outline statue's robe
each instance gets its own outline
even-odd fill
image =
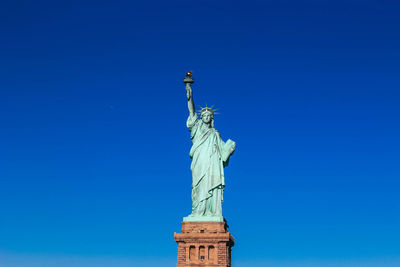
[[[192,187],[192,212],[191,216],[222,216],[222,207],[223,193],[225,185],[224,172],[224,167],[228,164],[231,153],[231,148],[235,143],[229,139],[226,144],[222,140],[218,131],[212,127],[210,128],[195,116],[189,116],[187,122],[187,126],[191,132],[191,139],[193,144],[189,154],[192,159],[191,168],[193,180]]]

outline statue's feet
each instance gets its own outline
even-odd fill
[[[223,222],[224,220],[223,216],[201,216],[192,214],[188,216],[183,218],[183,221],[186,222]]]

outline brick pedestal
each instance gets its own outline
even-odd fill
[[[174,237],[176,242],[178,243],[178,256],[177,267],[231,267],[231,249],[234,245],[234,237],[227,231],[228,225],[224,222],[182,222],[182,229],[181,233],[175,233]]]

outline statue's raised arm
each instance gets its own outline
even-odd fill
[[[187,73],[185,79],[184,77],[184,82],[186,86],[187,97],[188,103],[188,108],[190,116],[191,117],[192,117],[196,116],[194,103],[193,98],[191,85],[194,81],[192,77],[192,72],[190,71],[188,72]]]

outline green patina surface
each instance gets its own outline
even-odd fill
[[[235,150],[236,143],[230,139],[224,143],[219,133],[214,127],[214,109],[207,107],[201,109],[199,117],[195,112],[191,86],[193,79],[188,75],[185,80],[188,103],[189,115],[187,122],[187,126],[191,133],[192,147],[190,151],[190,156],[192,159],[191,167],[192,175],[192,212],[189,216],[184,218],[185,222],[193,221],[202,222],[219,222],[223,221],[222,208],[223,194],[225,186],[224,167],[228,166],[229,158]]]

